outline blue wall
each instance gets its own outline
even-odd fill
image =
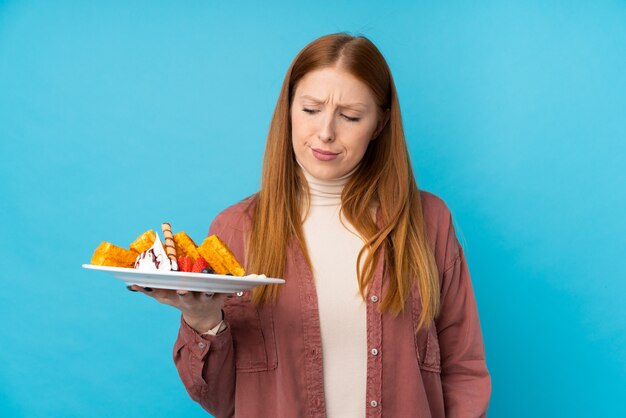
[[[490,371],[493,378],[492,417],[626,417],[623,394],[626,383],[625,235],[626,45],[626,2],[620,1],[395,2],[389,7],[376,2],[294,2],[225,6],[225,2],[50,2],[0,1],[0,204],[2,269],[0,299],[0,414],[15,416],[203,416],[203,410],[188,398],[170,358],[180,316],[175,310],[133,293],[108,276],[80,269],[101,239],[126,246],[136,235],[167,220],[199,241],[217,211],[256,191],[266,132],[284,73],[294,55],[308,42],[323,34],[344,30],[369,36],[386,55],[397,83],[412,157],[420,186],[441,196],[452,210],[468,259],[478,300]]]

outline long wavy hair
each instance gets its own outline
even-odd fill
[[[397,315],[404,310],[412,286],[418,286],[422,308],[417,328],[427,326],[437,316],[440,306],[440,293],[437,267],[426,236],[419,190],[413,174],[404,134],[396,89],[388,66],[383,56],[371,41],[364,37],[340,33],[323,36],[308,44],[296,57],[287,71],[269,128],[263,164],[260,190],[253,198],[252,226],[247,242],[247,271],[266,273],[272,277],[283,277],[289,242],[295,238],[303,250],[307,262],[311,265],[302,228],[302,213],[308,209],[308,187],[295,157],[292,144],[290,111],[294,93],[299,81],[311,71],[338,65],[368,86],[381,110],[389,112],[389,120],[377,138],[371,141],[362,160],[344,188],[341,197],[343,214],[366,242],[357,257],[357,273],[361,296],[366,299],[380,253],[384,246],[385,270],[390,279],[379,309]],[[279,284],[254,288],[253,303],[259,304],[278,300],[280,289]],[[371,215],[371,204],[377,204],[383,224],[379,227]]]

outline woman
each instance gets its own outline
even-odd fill
[[[403,134],[399,104],[390,71],[382,55],[367,38],[335,33],[313,41],[300,52],[287,72],[270,127],[265,154],[260,192],[218,214],[208,233],[219,235],[247,267],[247,271],[286,279],[285,285],[271,285],[230,296],[156,290],[146,293],[182,311],[181,328],[174,349],[174,359],[181,378],[191,397],[216,416],[303,417],[315,416],[478,417],[486,414],[491,389],[475,301],[464,253],[456,238],[449,210],[441,199],[416,187]]]

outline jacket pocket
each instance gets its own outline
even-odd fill
[[[237,372],[255,372],[271,370],[277,368],[277,359],[273,319],[270,305],[266,304],[261,308],[255,307],[251,300],[250,290],[237,294],[227,299],[224,305],[225,318],[231,329],[235,354]]]
[[[429,371],[439,373],[441,372],[440,354],[439,345],[435,325],[433,324],[427,329],[418,331],[415,336],[416,344],[416,354],[420,368]]]
[[[423,370],[439,373],[441,372],[440,350],[436,327],[434,322],[426,329],[417,330],[421,304],[420,303],[416,291],[414,291],[412,297],[412,315],[415,340],[415,347],[417,360],[420,368]]]

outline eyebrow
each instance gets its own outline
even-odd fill
[[[355,108],[360,107],[367,108],[367,104],[359,102],[356,102],[352,103],[343,103],[338,105],[339,107],[346,108]],[[300,99],[307,99],[312,101],[316,103],[324,103],[324,101],[309,95],[302,95],[301,94]]]

